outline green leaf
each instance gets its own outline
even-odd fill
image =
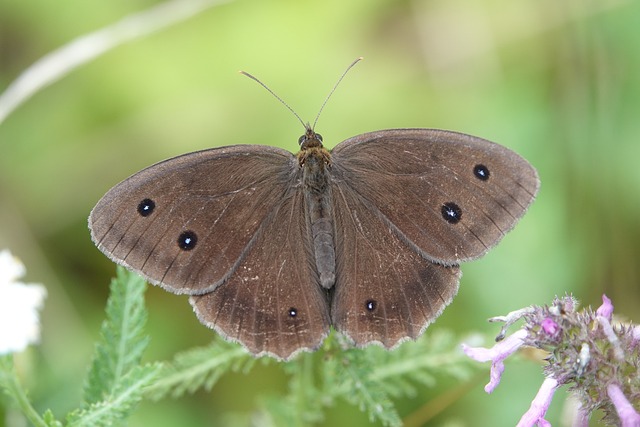
[[[401,426],[402,422],[392,399],[416,395],[419,389],[435,387],[439,378],[450,375],[460,379],[468,379],[474,365],[460,350],[459,342],[449,332],[435,330],[433,334],[422,336],[417,342],[408,342],[391,351],[375,346],[362,349],[352,348],[339,334],[333,333],[326,339],[319,353],[302,353],[293,360],[281,365],[286,373],[290,375],[288,394],[283,398],[279,396],[268,396],[261,398],[262,411],[251,419],[261,425],[270,426],[288,425],[293,426],[306,426],[321,423],[324,419],[324,411],[338,399],[342,399],[356,406],[366,413],[371,421],[387,426]]]
[[[147,389],[146,396],[151,399],[158,400],[168,395],[172,397],[179,397],[187,393],[192,393],[202,387],[209,391],[220,377],[228,371],[241,371],[248,372],[256,360],[251,356],[240,346],[220,340],[216,340],[210,346],[197,348],[178,354],[170,365],[165,366],[158,379]]]
[[[26,391],[22,386],[18,378],[14,363],[13,354],[0,355],[0,389],[14,400],[20,410],[31,423],[33,425],[37,427],[46,427],[45,421],[40,416],[30,402]]]
[[[110,287],[111,291],[106,310],[107,319],[102,324],[100,341],[96,345],[94,357],[84,389],[84,401],[85,407],[101,401],[107,396],[112,394],[114,389],[120,387],[119,382],[123,380],[127,373],[139,365],[142,355],[148,344],[149,338],[144,332],[147,317],[147,313],[144,303],[144,293],[147,285],[141,277],[118,266],[116,279],[112,280]]]
[[[437,331],[429,336],[425,335],[415,342],[405,343],[393,352],[374,346],[363,349],[352,349],[338,334],[332,333],[324,343],[322,353],[302,353],[294,360],[280,365],[290,377],[287,397],[266,396],[261,399],[263,410],[260,415],[263,422],[273,425],[308,425],[320,423],[324,418],[324,410],[338,399],[343,399],[357,406],[366,413],[371,421],[394,427],[403,424],[391,398],[415,395],[420,387],[434,387],[441,374],[464,378],[469,378],[470,361],[464,357],[457,342],[447,332]],[[107,306],[107,318],[102,328],[102,339],[96,347],[96,354],[85,389],[86,406],[67,417],[73,426],[112,425],[126,419],[135,404],[144,397],[156,400],[169,396],[176,398],[203,388],[209,391],[225,372],[250,371],[256,360],[238,345],[219,340],[206,347],[193,349],[177,355],[171,364],[147,366],[139,366],[142,353],[149,341],[142,331],[146,320],[143,297],[145,282],[119,268],[117,278],[111,285],[112,293]]]
[[[95,355],[85,385],[84,406],[66,416],[69,426],[112,426],[123,422],[130,414],[135,406],[142,398],[144,388],[150,384],[162,368],[162,364],[152,364],[140,365],[141,358],[150,338],[144,332],[147,316],[144,300],[145,282],[137,275],[118,267],[117,276],[112,282],[110,287],[111,291],[106,310],[106,319],[102,324],[100,341],[96,344]]]
[[[344,391],[343,397],[351,403],[356,405],[363,411],[367,413],[371,422],[379,421],[386,426],[401,426],[402,422],[385,388],[384,382],[373,379],[374,365],[371,364],[369,358],[365,352],[361,350],[352,350],[346,352],[339,374],[343,381],[340,389]]]
[[[62,427],[63,425],[61,422],[56,419],[52,411],[49,408],[43,415],[43,419],[47,427]]]
[[[469,379],[472,371],[476,366],[471,359],[465,356],[460,349],[458,341],[454,339],[453,335],[447,331],[439,330],[431,334],[424,336],[417,341],[405,343],[396,350],[389,352],[379,349],[370,349],[380,353],[379,360],[372,375],[372,380],[393,384],[398,387],[401,395],[404,388],[406,396],[411,394],[411,387],[407,387],[406,381],[413,383],[418,383],[430,388],[434,387],[437,381],[435,374],[444,375],[449,375],[461,380]]]
[[[321,404],[323,399],[322,398],[321,392],[316,384],[314,364],[316,358],[314,354],[307,353],[303,353],[296,360],[285,365],[286,370],[291,374],[291,379],[289,383],[290,392],[289,393],[290,408],[294,410],[296,425],[306,425],[322,421],[324,417]]]
[[[161,370],[161,364],[146,364],[148,365],[134,367],[118,380],[113,390],[100,401],[94,402],[87,408],[75,411],[68,415],[67,419],[69,427],[96,427],[117,425],[124,421],[130,414],[138,402],[142,399],[144,388],[152,382]]]
[[[323,401],[316,377],[317,359],[318,354],[302,353],[295,359],[282,365],[285,371],[290,375],[289,392],[285,399],[272,396],[262,399],[261,403],[264,408],[265,415],[270,418],[271,424],[276,425],[305,426],[321,422],[324,418],[323,410]]]

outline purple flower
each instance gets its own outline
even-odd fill
[[[569,397],[576,402],[574,402],[575,408],[575,412],[572,427],[589,427],[589,414],[583,407],[580,401],[577,401],[573,396]]]
[[[521,418],[516,427],[530,427],[536,425],[540,427],[552,425],[544,419],[544,417],[549,407],[554,394],[559,385],[555,379],[551,378],[546,378],[541,386],[528,411]]]
[[[551,426],[544,418],[555,391],[560,385],[570,385],[569,391],[579,403],[579,409],[576,414],[575,426],[587,426],[590,414],[597,409],[601,409],[605,415],[603,421],[612,425],[620,425],[624,427],[640,427],[640,349],[640,325],[621,325],[613,323],[613,306],[610,299],[603,294],[603,304],[595,311],[589,308],[578,311],[578,303],[571,295],[560,298],[556,297],[550,306],[533,306],[511,312],[505,316],[494,317],[489,321],[504,323],[496,339],[498,343],[491,348],[475,348],[463,345],[464,352],[470,357],[478,361],[492,361],[490,381],[484,389],[490,394],[499,383],[504,369],[504,360],[524,345],[548,352],[547,363],[544,369],[546,377],[529,409],[522,417],[517,426]],[[520,320],[524,321],[523,327],[507,337],[507,327]]]
[[[596,316],[601,316],[609,320],[609,322],[612,318],[613,308],[613,306],[611,301],[604,293],[602,297],[603,303],[596,311]]]
[[[627,399],[618,385],[612,383],[607,386],[607,393],[609,397],[614,405],[621,422],[621,427],[640,427],[640,415],[638,413]]]
[[[556,336],[560,329],[558,324],[550,318],[545,318],[541,323],[542,328],[548,335],[552,336]]]
[[[631,331],[632,341],[632,347],[636,347],[640,345],[640,325],[633,327]]]
[[[604,303],[596,310],[596,319],[600,324],[605,335],[612,346],[615,357],[619,360],[624,360],[624,354],[617,336],[611,324],[613,310],[613,306],[610,299],[603,294],[602,298]]]
[[[480,362],[492,361],[490,376],[490,381],[485,387],[486,393],[491,393],[499,383],[502,374],[504,370],[504,359],[519,349],[524,343],[523,339],[527,336],[526,330],[519,330],[507,338],[503,341],[499,342],[489,349],[481,347],[474,348],[463,344],[462,348],[466,355]]]

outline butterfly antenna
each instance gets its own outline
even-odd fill
[[[254,76],[244,71],[240,71],[240,73],[251,79],[255,81],[263,87],[279,101],[288,109],[289,109],[305,128],[308,128],[308,125],[304,123],[304,122],[296,112],[289,105],[264,83]]]
[[[313,123],[312,130],[315,129],[315,126],[324,108],[328,101],[335,91],[343,79],[350,70],[353,67],[360,61],[364,58],[363,57],[359,57],[350,64],[341,75],[336,83],[325,99],[319,110],[317,115]]]

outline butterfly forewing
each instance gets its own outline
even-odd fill
[[[199,294],[212,290],[232,273],[256,239],[267,216],[276,209],[289,189],[298,167],[292,154],[278,148],[262,147],[257,150],[242,145],[188,154],[156,164],[134,175],[111,189],[98,203],[90,215],[89,223],[93,240],[102,251],[115,261],[143,275],[151,281],[177,293]]]
[[[304,194],[301,188],[294,188],[280,206],[266,219],[265,224],[246,256],[226,282],[210,293],[199,296],[193,296],[190,300],[200,320],[227,338],[241,343],[255,355],[268,354],[285,360],[301,350],[316,349],[328,333],[330,324],[328,298],[326,291],[320,285],[318,275],[313,261],[309,229],[304,213]]]
[[[506,148],[482,139],[459,133],[428,129],[398,129],[363,134],[342,142],[331,152],[335,179],[348,185],[361,197],[378,210],[387,227],[425,257],[441,264],[452,265],[479,257],[496,244],[512,228],[534,199],[539,183],[536,171],[524,159]]]
[[[375,342],[390,348],[409,338],[416,339],[451,301],[457,292],[460,273],[459,268],[442,266],[425,259],[393,232],[381,217],[379,209],[365,201],[348,184],[340,183],[333,186],[334,218],[337,238],[336,245],[337,268],[335,293],[332,305],[332,320],[336,329],[353,340],[356,345],[362,346]]]

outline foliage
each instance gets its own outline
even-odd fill
[[[367,414],[370,421],[390,426],[397,426],[403,424],[392,399],[416,396],[419,387],[436,387],[436,375],[448,375],[463,381],[469,379],[472,367],[459,349],[459,344],[447,331],[437,331],[414,342],[407,342],[392,352],[375,346],[364,349],[353,348],[342,342],[338,334],[332,333],[319,353],[303,353],[293,360],[280,364],[289,377],[287,396],[266,396],[261,400],[262,412],[260,418],[262,423],[274,425],[307,425],[324,421],[323,411],[339,400],[345,400]],[[162,375],[146,390],[146,396],[156,400],[167,396],[178,397],[187,392],[192,393],[201,388],[210,390],[218,379],[227,372],[242,372],[248,375],[256,360],[237,345],[216,340],[212,345],[191,350],[177,355],[172,363],[164,369]],[[265,363],[277,363],[265,357]]]
[[[117,276],[111,283],[111,294],[107,304],[106,318],[102,325],[101,336],[96,346],[94,358],[86,380],[84,392],[84,400],[80,408],[69,413],[66,418],[66,426],[108,426],[117,425],[128,417],[142,398],[142,391],[159,374],[161,365],[157,363],[141,364],[142,355],[150,339],[144,332],[147,315],[143,297],[146,285],[142,279],[119,268]],[[34,425],[41,426],[62,426],[49,409],[40,417],[31,406],[17,380],[16,374],[3,364],[1,384],[8,394],[14,398],[20,407]]]
[[[292,361],[280,364],[289,378],[287,396],[266,396],[260,401],[262,423],[274,425],[309,425],[323,421],[325,409],[342,399],[357,407],[368,415],[369,420],[387,426],[398,426],[403,424],[392,400],[405,396],[415,396],[419,387],[435,387],[437,373],[450,375],[462,380],[469,379],[470,363],[458,349],[459,345],[450,334],[440,331],[414,342],[404,344],[392,352],[375,346],[364,349],[351,348],[335,333],[328,338],[320,352],[302,354]],[[158,400],[165,398],[178,398],[201,389],[210,390],[223,375],[233,371],[248,374],[258,361],[239,346],[217,339],[209,346],[192,349],[176,355],[172,363],[142,363],[142,357],[150,339],[143,330],[148,316],[144,303],[145,282],[138,276],[119,267],[116,279],[111,282],[111,294],[107,304],[106,315],[85,384],[83,401],[80,407],[67,415],[65,426],[106,426],[119,425],[129,417],[143,398]],[[9,395],[13,396],[25,414],[31,413],[30,421],[39,426],[63,426],[48,409],[41,418],[31,407],[12,370],[11,360],[4,358],[0,382]],[[277,362],[265,357],[262,362],[269,364]]]
[[[144,332],[147,316],[144,300],[145,282],[139,276],[126,272],[123,268],[118,268],[117,278],[112,281],[111,293],[106,310],[107,318],[102,325],[101,338],[96,347],[94,359],[88,375],[84,390],[84,401],[81,409],[70,414],[67,418],[69,426],[89,426],[112,425],[117,421],[126,419],[142,397],[142,391],[156,376],[160,369],[160,364],[141,364],[142,355],[148,344],[149,338]]]

